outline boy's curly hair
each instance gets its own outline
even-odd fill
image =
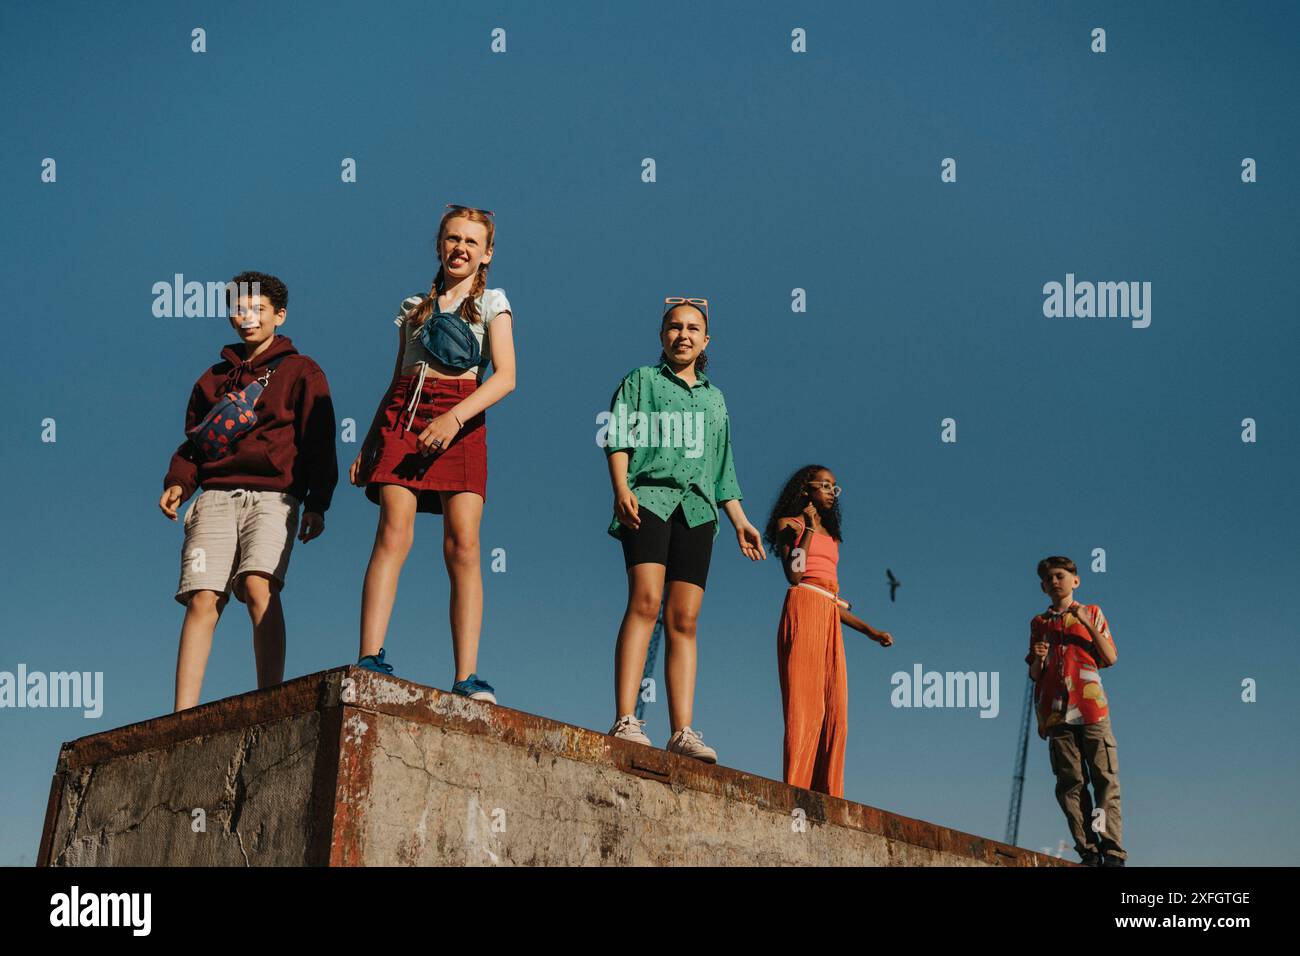
[[[255,271],[244,271],[232,278],[227,285],[227,306],[233,306],[232,297],[238,295],[241,291],[247,294],[259,294],[267,298],[276,312],[287,308],[288,292],[284,283],[275,276]]]
[[[780,532],[779,522],[782,518],[799,516],[805,507],[803,488],[818,472],[829,469],[819,464],[808,464],[797,470],[787,481],[772,508],[764,530],[764,538],[770,550],[778,552],[777,539]],[[832,509],[823,516],[823,523],[826,530],[837,542],[841,541],[841,514],[839,501],[837,497]]]

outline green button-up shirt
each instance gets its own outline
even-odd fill
[[[694,387],[676,375],[665,360],[658,364],[639,367],[626,375],[611,399],[610,418],[597,437],[607,456],[621,450],[629,452],[628,483],[640,505],[667,522],[679,503],[690,528],[719,519],[717,503],[743,497],[735,473],[724,394],[698,370]],[[621,525],[615,515],[607,533],[618,538]]]

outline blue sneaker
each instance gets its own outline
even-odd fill
[[[393,665],[384,662],[385,650],[381,649],[378,655],[370,655],[359,658],[357,662],[357,666],[375,672],[389,674],[393,674]]]
[[[497,703],[493,686],[478,678],[476,674],[472,674],[464,680],[456,682],[452,689],[453,693],[473,699],[486,701],[494,704]]]

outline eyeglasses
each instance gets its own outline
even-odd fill
[[[830,491],[834,497],[838,498],[842,492],[842,487],[825,480],[821,481],[813,481],[807,482],[808,486]]]
[[[706,320],[708,319],[708,300],[704,298],[688,298],[672,296],[664,298],[664,304],[670,306],[689,304],[700,308]]]
[[[494,216],[493,210],[479,209],[475,207],[471,207],[457,204],[447,203],[446,208],[458,211],[468,211],[477,212],[489,216]]]

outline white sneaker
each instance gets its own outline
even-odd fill
[[[697,759],[707,763],[717,763],[717,752],[703,743],[702,736],[687,726],[680,730],[671,737],[666,748],[670,752],[676,753]]]
[[[609,732],[610,735],[620,739],[651,746],[651,742],[641,729],[646,721],[639,720],[632,714],[621,716]]]

